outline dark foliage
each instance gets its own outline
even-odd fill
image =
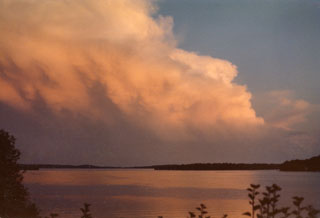
[[[258,164],[252,163],[254,164],[234,163],[196,163],[194,164],[171,165],[163,165],[153,166],[155,170],[270,170],[279,169],[280,165],[278,164]]]
[[[320,171],[320,155],[304,160],[295,160],[287,161],[282,164],[281,163],[280,170],[283,171]]]
[[[86,203],[84,203],[84,208],[80,208],[80,209],[82,213],[82,214],[81,218],[92,218],[92,215],[90,213],[90,204]]]
[[[22,184],[23,176],[22,172],[19,167],[17,163],[20,157],[20,152],[15,147],[15,138],[7,132],[3,130],[0,130],[0,218],[34,218],[39,217],[37,208],[34,204],[30,203],[27,190]]]
[[[248,193],[249,191],[248,196],[250,200],[249,203],[250,204],[252,208],[251,212],[246,212],[242,215],[244,215],[254,218],[255,216],[255,211],[259,209],[259,205],[256,205],[256,196],[260,193],[256,190],[260,187],[260,185],[256,185],[252,184],[251,183],[250,188],[247,189]]]
[[[195,209],[199,212],[197,213],[199,213],[197,217],[196,214],[193,212],[189,212],[189,217],[192,218],[198,217],[199,218],[209,218],[212,216],[207,216],[208,213],[206,209],[207,209],[205,205],[204,204],[200,204],[200,206]]]
[[[243,215],[248,216],[254,218],[277,218],[275,217],[284,218],[292,217],[295,218],[316,218],[320,211],[315,209],[312,205],[306,206],[302,206],[302,201],[303,203],[304,198],[295,196],[293,199],[293,208],[287,207],[279,207],[278,204],[280,197],[280,193],[281,189],[278,185],[274,184],[271,186],[266,186],[266,190],[262,194],[261,198],[259,199],[257,204],[255,204],[255,200],[259,197],[259,192],[257,191],[261,185],[250,184],[251,187],[247,189],[249,193],[248,195],[249,199],[249,203],[252,207],[252,211],[243,213]],[[255,215],[256,212],[256,217]]]

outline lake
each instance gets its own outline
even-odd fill
[[[28,171],[24,174],[24,183],[28,188],[32,199],[42,211],[42,215],[48,215],[53,212],[59,213],[61,218],[80,218],[80,209],[84,202],[90,202],[93,218],[156,218],[160,216],[175,218],[186,218],[189,211],[195,211],[195,207],[202,203],[206,205],[211,216],[220,217],[225,213],[232,217],[240,217],[243,212],[249,210],[246,188],[251,184],[271,185],[275,183],[282,187],[281,196],[281,205],[291,205],[291,196],[302,196],[306,198],[305,203],[311,204],[320,210],[320,173],[302,172],[282,172],[274,170],[264,171],[165,171],[143,170],[60,170],[50,170]]]

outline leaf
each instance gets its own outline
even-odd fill
[[[193,212],[189,212],[189,214],[191,218],[195,217],[195,214]]]
[[[253,189],[257,189],[261,186],[258,184],[250,184],[250,185]]]
[[[251,213],[250,212],[246,212],[241,215],[243,215],[251,217]]]

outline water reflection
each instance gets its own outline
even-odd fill
[[[239,177],[236,171],[165,171],[143,170],[42,170],[40,171],[29,171],[25,178],[25,183],[37,183],[45,185],[110,185],[114,184],[121,185],[136,185],[149,186],[161,188],[168,187],[183,187],[206,188],[225,188],[244,189],[256,174],[254,171],[242,171],[242,177]],[[235,184],[234,180],[238,180]]]
[[[283,204],[289,204],[290,198],[295,195],[305,196],[316,207],[320,208],[319,195],[320,173],[286,173],[275,171],[164,171],[142,170],[43,170],[26,172],[25,182],[29,189],[33,198],[40,207],[44,213],[57,212],[67,218],[80,217],[79,209],[84,202],[91,202],[94,217],[99,218],[107,217],[111,218],[120,217],[134,218],[141,217],[156,217],[160,215],[167,217],[186,217],[188,211],[192,210],[200,203],[205,203],[211,215],[219,217],[226,212],[232,217],[239,217],[248,207],[246,189],[250,183],[259,183],[263,185],[278,184],[282,187]]]

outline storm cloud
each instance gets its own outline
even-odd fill
[[[31,162],[95,163],[102,164],[151,164],[155,163],[234,160],[238,161],[281,160],[291,138],[282,139],[284,135],[291,135],[294,130],[289,128],[292,123],[303,122],[306,115],[293,115],[285,120],[284,111],[276,112],[280,117],[273,115],[267,116],[268,124],[263,117],[257,115],[251,104],[252,95],[245,85],[240,85],[233,82],[238,73],[236,66],[228,61],[180,49],[172,31],[174,19],[158,15],[155,3],[148,1],[78,1],[74,0],[60,1],[32,1],[0,0],[0,27],[1,31],[0,44],[0,86],[1,120],[3,128],[7,128],[18,136],[18,141],[24,154],[24,161]],[[287,102],[288,107],[294,106],[294,111],[306,111],[310,104],[303,101]],[[266,153],[265,160],[256,153]],[[274,128],[279,129],[281,133],[272,133]],[[264,145],[269,139],[274,145]],[[278,155],[273,154],[278,150],[284,150]],[[280,105],[287,104],[282,98]]]

